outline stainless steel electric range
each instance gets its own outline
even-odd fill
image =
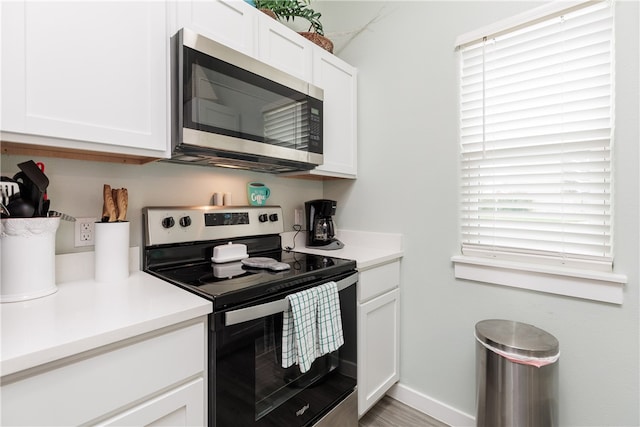
[[[283,250],[280,235],[283,231],[282,209],[277,206],[260,207],[248,206],[203,207],[148,207],[143,209],[144,248],[143,265],[145,271],[213,302],[213,313],[209,316],[208,369],[208,417],[210,426],[357,426],[356,345],[356,290],[357,274],[355,261]],[[309,370],[302,373],[298,365],[282,368],[282,344],[283,312],[287,307],[287,295],[333,281],[337,284],[345,343],[337,350],[316,359]],[[258,268],[245,260],[213,262],[214,248],[229,244],[246,245],[248,259],[271,260]]]

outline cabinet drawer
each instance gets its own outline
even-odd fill
[[[358,301],[362,303],[374,297],[384,293],[399,286],[400,278],[400,261],[395,261],[390,263],[363,271],[359,273],[358,296]]]
[[[114,345],[98,350],[92,356],[77,356],[75,361],[70,360],[67,364],[56,363],[57,366],[33,376],[2,385],[2,425],[78,425],[88,423],[95,419],[159,392],[205,372],[205,322],[198,323],[158,335],[151,335],[146,339],[126,345]]]
[[[205,407],[204,390],[205,384],[203,378],[197,378],[189,383],[168,392],[101,423],[97,426],[151,426],[157,427],[168,426],[174,427],[185,426],[205,426]]]

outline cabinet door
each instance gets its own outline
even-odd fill
[[[319,47],[314,52],[314,61],[313,80],[315,85],[324,89],[324,125],[323,129],[324,151],[324,164],[316,168],[317,173],[325,175],[340,177],[355,178],[357,173],[357,70],[340,59]]]
[[[202,35],[248,55],[254,55],[254,29],[256,9],[241,0],[177,0],[177,27],[174,32],[181,28],[188,28]]]
[[[137,406],[98,425],[111,426],[129,425],[144,426],[152,425],[157,426],[202,426],[206,424],[204,399],[205,391],[204,378],[197,378],[189,383],[168,392],[149,401]]]
[[[86,2],[68,1],[24,2],[2,2],[2,131],[49,138],[47,145],[102,151],[137,154],[113,147],[125,147],[162,152],[167,151],[168,84],[166,6],[165,2],[131,1],[124,2],[96,1]]]
[[[280,70],[297,77],[306,81],[311,81],[312,75],[312,51],[314,46],[309,41],[298,34],[278,21],[262,13],[258,15],[258,59]]]
[[[24,378],[11,382],[3,382],[0,395],[2,409],[0,424],[8,426],[82,425],[93,424],[92,420],[100,420],[125,408],[130,408],[175,389],[176,385],[186,383],[197,378],[203,379],[206,375],[206,318],[201,318],[197,323],[161,333],[152,332],[138,341],[116,343],[82,355],[35,368],[33,375],[26,373]],[[176,399],[193,405],[194,410],[205,405],[196,406],[195,400],[206,401],[206,390],[201,386],[190,388],[188,394]],[[163,416],[174,412],[183,413],[188,409],[180,409],[186,404],[167,399],[173,404],[159,402],[154,414],[165,412]]]
[[[361,416],[374,405],[399,378],[399,290],[396,289],[358,306],[358,408],[359,417]]]

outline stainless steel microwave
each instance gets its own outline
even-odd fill
[[[181,29],[172,39],[172,153],[170,161],[198,165],[228,167],[278,173],[311,169],[323,163],[323,90],[295,77],[187,29]]]

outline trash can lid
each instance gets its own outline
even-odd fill
[[[543,330],[531,325],[509,320],[491,319],[478,322],[475,327],[476,336],[479,341],[503,351],[529,357],[549,357],[556,356],[559,352],[559,341],[552,335]]]

